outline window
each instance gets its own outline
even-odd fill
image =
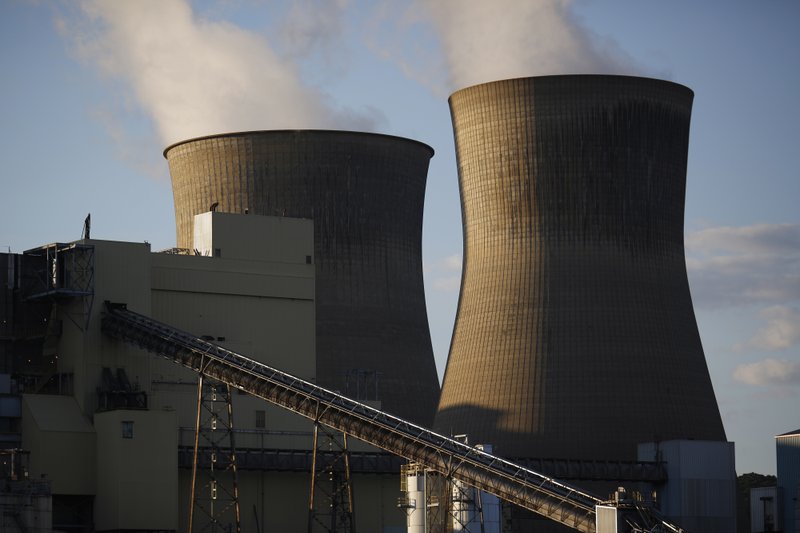
[[[263,410],[256,410],[255,413],[255,424],[256,428],[265,428],[265,411]]]
[[[121,421],[122,439],[133,439],[134,435],[134,421]]]

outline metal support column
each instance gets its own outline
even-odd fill
[[[347,434],[330,429],[316,422],[314,427],[312,469],[310,482],[309,501],[308,533],[322,532],[331,533],[355,533],[355,526],[353,515],[353,501]]]
[[[236,457],[233,427],[233,417],[230,386],[215,380],[205,377],[200,372],[198,383],[197,412],[195,435],[194,458],[192,471],[191,498],[188,525],[188,533],[198,533],[203,531],[235,533],[241,533],[241,526],[238,493]]]

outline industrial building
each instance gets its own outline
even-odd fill
[[[475,501],[486,501],[485,521],[498,531],[546,531],[550,527],[462,484],[470,484],[581,531],[596,531],[595,510],[654,497],[663,514],[692,530],[731,532],[734,519],[733,444],[727,443],[699,339],[687,283],[683,247],[683,206],[691,91],[671,82],[616,76],[555,76],[495,82],[465,89],[451,96],[464,226],[464,267],[458,312],[440,400],[422,285],[421,236],[425,181],[432,148],[415,141],[377,134],[310,130],[231,133],[184,141],[167,148],[176,212],[177,248],[154,253],[146,244],[82,239],[0,256],[3,330],[0,349],[3,439],[25,459],[13,476],[24,492],[35,480],[52,495],[52,511],[39,510],[41,531],[184,531],[204,497],[237,504],[242,531],[341,531],[430,531],[433,523],[458,531],[476,531]],[[404,460],[368,445],[347,441],[348,480],[325,478],[333,492],[313,503],[320,458],[335,461],[345,442],[340,432],[317,437],[320,426],[247,394],[263,386],[243,382],[243,371],[221,368],[207,374],[226,383],[198,384],[198,372],[140,350],[169,355],[170,329],[159,342],[153,325],[139,337],[127,332],[124,314],[115,326],[105,301],[125,303],[126,309],[195,336],[194,357],[222,348],[293,375],[367,414],[369,421],[353,422],[327,403],[324,413],[305,415],[417,462],[401,469]],[[193,478],[223,465],[207,494]],[[226,439],[193,452],[210,427]],[[458,481],[442,493],[425,492],[443,475]],[[426,522],[439,505],[453,517]],[[398,432],[375,429],[385,417]],[[196,512],[195,531],[210,520]],[[553,499],[540,502],[543,484]],[[222,477],[234,463],[237,478]]]
[[[302,130],[239,133],[207,137],[179,143],[165,149],[173,184],[178,247],[191,248],[193,217],[215,204],[217,211],[312,219],[315,233],[314,253],[316,280],[316,353],[319,384],[335,390],[347,391],[347,376],[361,375],[360,399],[379,400],[387,411],[430,428],[440,393],[424,300],[421,245],[423,205],[428,166],[434,150],[419,142],[391,136],[352,132]]]
[[[800,429],[776,435],[777,483],[778,497],[775,502],[780,502],[776,510],[783,517],[776,517],[782,527],[779,529],[789,533],[800,533]]]
[[[67,244],[53,244],[2,258],[16,263],[6,279],[19,280],[11,290],[50,303],[41,334],[46,369],[38,374],[14,374],[17,391],[22,393],[21,442],[31,456],[24,474],[29,478],[50,480],[54,531],[185,531],[190,499],[191,452],[195,435],[198,388],[195,373],[109,338],[100,331],[104,300],[125,301],[129,307],[250,355],[309,380],[315,380],[314,289],[313,224],[308,220],[208,212],[197,216],[192,256],[171,250],[154,254],[146,244],[87,239]],[[299,516],[306,521],[312,429],[307,422],[249,395],[232,394],[239,467],[238,482],[242,527],[248,531],[294,530]],[[398,467],[398,462],[355,445],[353,475],[369,472],[354,488],[364,507],[358,518],[365,529],[371,529],[388,506],[400,526],[404,518],[394,507],[398,484],[396,476],[381,475]],[[255,249],[248,245],[258,234],[264,245]],[[57,331],[51,353],[48,329]],[[27,383],[17,382],[17,375],[30,378]]]

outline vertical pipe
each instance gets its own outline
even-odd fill
[[[351,533],[354,533],[355,529],[354,514],[354,504],[351,481],[350,460],[347,438],[347,433],[342,432],[344,460],[345,464],[345,480],[347,492],[347,501],[348,505],[347,512],[348,512],[351,524]]]
[[[312,460],[311,473],[308,515],[308,533],[312,533],[312,519],[314,507],[315,479],[316,473],[317,451],[318,437],[319,423],[315,420],[314,427],[312,450]]]
[[[199,440],[199,436],[201,420],[201,410],[203,383],[203,374],[199,373],[198,385],[197,404],[193,459],[189,509],[188,528],[188,533],[193,533],[193,515],[195,503],[196,483],[197,468],[198,462]]]
[[[233,418],[232,399],[231,388],[229,384],[225,384],[227,395],[228,425],[230,434],[230,461],[233,477],[233,486],[234,506],[236,533],[241,533],[241,527],[240,510],[238,494],[238,478],[236,458],[235,436],[234,431]]]

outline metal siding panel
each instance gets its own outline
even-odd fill
[[[800,434],[795,434],[776,437],[776,452],[778,484],[784,491],[783,521],[787,526],[794,525],[795,530],[800,530],[797,523],[800,519],[797,512],[797,502],[793,498],[800,488]]]

